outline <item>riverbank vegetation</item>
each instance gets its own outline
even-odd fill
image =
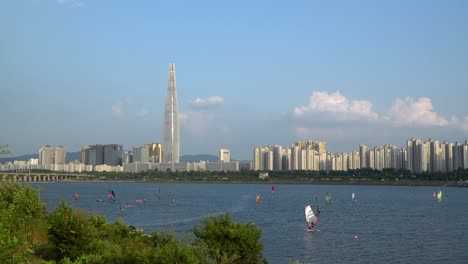
[[[72,207],[61,201],[57,209],[49,213],[46,212],[44,203],[40,200],[39,191],[29,186],[12,183],[0,183],[0,263],[55,263],[70,264],[87,263],[91,264],[112,263],[196,263],[204,264],[217,263],[268,263],[262,254],[263,246],[260,242],[261,232],[253,223],[237,223],[233,221],[228,213],[222,215],[209,217],[203,221],[201,225],[195,227],[190,235],[180,237],[174,233],[162,231],[155,232],[149,235],[125,223],[120,219],[112,223],[107,222],[106,217],[97,215],[90,215],[86,212]]]
[[[387,185],[439,185],[454,184],[458,181],[464,181],[468,180],[468,169],[459,169],[453,172],[447,173],[436,172],[432,173],[428,172],[415,173],[402,169],[398,170],[394,169],[375,170],[374,169],[362,169],[343,171],[308,171],[304,170],[286,171],[262,171],[268,173],[267,179],[259,179],[259,171],[246,170],[236,171],[174,171],[161,171],[153,170],[135,173],[129,172],[82,172],[85,174],[94,175],[96,180],[107,181],[105,180],[120,181],[148,181],[177,182],[205,182],[260,183],[299,183],[322,184],[371,184],[378,185],[382,184]]]

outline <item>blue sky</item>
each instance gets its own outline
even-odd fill
[[[468,1],[344,1],[243,1],[201,0],[197,1],[115,0],[7,0],[0,2],[0,121],[0,143],[7,143],[15,155],[37,152],[41,145],[65,145],[68,151],[77,151],[85,144],[121,143],[126,150],[145,143],[162,141],[162,124],[168,63],[176,63],[181,133],[181,154],[217,154],[220,148],[230,148],[232,157],[238,159],[252,159],[252,148],[259,145],[280,144],[286,146],[297,140],[325,140],[331,152],[352,151],[361,143],[371,146],[389,143],[400,146],[410,137],[433,138],[455,142],[468,139]]]

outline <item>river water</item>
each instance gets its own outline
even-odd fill
[[[128,223],[150,233],[159,229],[170,230],[187,235],[193,227],[200,224],[203,218],[228,211],[236,222],[253,221],[262,231],[262,241],[264,245],[264,254],[270,263],[288,263],[288,260],[298,260],[302,263],[468,263],[468,188],[442,188],[444,195],[441,203],[431,197],[432,193],[440,191],[438,187],[353,186],[302,185],[275,185],[276,192],[272,194],[271,185],[255,184],[195,184],[131,183],[35,183],[31,185],[41,188],[41,197],[45,202],[49,211],[56,208],[61,199],[75,207],[106,216],[110,222],[120,217],[120,207],[125,209],[123,219]],[[316,232],[306,232],[304,209],[305,203],[310,203],[314,210],[319,204],[321,211]],[[118,202],[111,203],[107,199],[108,189],[114,190]],[[330,192],[332,199],[331,204],[325,201],[325,192]],[[80,194],[81,199],[74,201],[72,197],[74,193]],[[259,193],[262,203],[255,203],[255,197]],[[146,199],[146,203],[137,203],[135,199]],[[357,199],[353,201],[350,197],[354,191]],[[100,197],[104,202],[96,202]],[[175,200],[175,205],[171,205],[171,200]],[[132,207],[125,207],[126,203]]]

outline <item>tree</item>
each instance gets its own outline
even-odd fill
[[[205,219],[202,226],[198,226],[194,228],[193,232],[196,238],[208,246],[208,252],[211,258],[217,263],[268,263],[262,254],[263,244],[259,241],[261,236],[261,230],[256,227],[252,222],[241,224],[233,222],[229,213],[226,214]]]

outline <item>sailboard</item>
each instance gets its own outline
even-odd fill
[[[442,195],[443,197],[442,191],[439,191],[438,195],[437,193],[437,198],[439,202],[442,201]]]
[[[354,191],[352,194],[352,200],[356,200],[356,197]]]
[[[331,195],[328,191],[326,194],[326,198],[325,196],[327,202],[331,202]]]
[[[305,216],[308,229],[308,231],[314,231],[314,226],[318,223],[318,219],[314,213],[310,205],[306,205],[305,208]]]
[[[260,203],[261,202],[260,197],[260,196],[258,193],[256,196],[256,203]]]
[[[275,189],[274,184],[271,189],[273,195],[275,193]]]

